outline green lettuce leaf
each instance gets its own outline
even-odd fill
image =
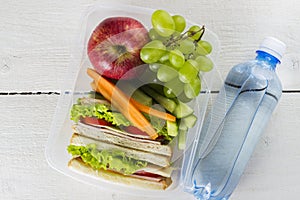
[[[127,126],[131,125],[130,121],[121,114],[121,113],[114,111],[111,110],[109,105],[103,104],[82,104],[80,99],[79,98],[77,104],[74,104],[71,110],[71,118],[74,122],[78,122],[79,121],[81,117],[95,117],[99,119],[103,119],[111,123],[116,126]],[[174,138],[170,136],[169,137],[166,127],[166,121],[162,119],[144,114],[147,119],[149,120],[153,127],[157,132],[159,136],[162,136],[161,139],[162,144],[167,144]]]
[[[110,106],[103,104],[80,104],[80,100],[78,103],[73,105],[71,111],[71,118],[74,122],[78,122],[79,121],[81,117],[95,117],[99,119],[103,119],[117,126],[123,125],[124,126],[129,126],[130,122],[120,113],[111,111],[109,107]]]
[[[163,136],[161,140],[160,139],[161,144],[166,144],[166,145],[170,143],[174,137],[173,137],[168,134],[167,128],[165,125],[163,128],[158,131],[158,135],[161,136]]]
[[[80,156],[84,163],[88,164],[89,165],[94,169],[102,169],[106,170],[109,168],[110,170],[114,170],[121,173],[125,175],[129,175],[147,166],[147,162],[145,161],[140,161],[126,156],[125,153],[117,150],[104,150],[100,151],[96,149],[96,145],[94,144],[90,144],[86,146],[83,146],[69,145],[67,149],[69,153],[73,155],[74,156]]]
[[[172,137],[168,134],[168,133],[166,125],[166,121],[162,119],[156,117],[150,116],[152,117],[147,116],[147,117],[151,123],[151,124],[153,127],[157,132],[159,136],[163,136],[160,141],[162,144],[167,144],[174,138]]]

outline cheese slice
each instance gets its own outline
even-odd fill
[[[138,171],[142,170],[146,172],[147,172],[163,176],[164,177],[171,177],[171,176],[173,169],[172,167],[162,167],[155,165],[149,164],[144,168],[143,168]]]

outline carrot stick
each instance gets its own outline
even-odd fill
[[[169,121],[174,122],[176,121],[176,117],[172,115],[165,112],[160,111],[147,106],[142,104],[141,103],[137,101],[132,98],[130,98],[131,103],[133,103],[137,108],[138,109],[143,112],[159,118]]]
[[[132,104],[127,96],[118,88],[106,79],[100,75],[95,71],[91,68],[87,69],[87,73],[90,77],[94,79],[96,84],[96,87],[105,98],[110,101],[113,106],[117,109],[135,126],[143,131],[144,131],[149,135],[151,139],[155,139],[159,136],[155,130],[150,123],[138,109]]]
[[[157,110],[143,104],[137,101],[132,98],[129,98],[130,102],[139,110],[142,112],[143,112],[156,117],[169,121],[174,122],[176,121],[176,117],[168,113]],[[96,84],[97,83],[93,82],[91,84],[92,89],[95,91],[100,93],[101,92],[97,90]]]

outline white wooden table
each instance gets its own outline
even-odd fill
[[[91,0],[66,1],[54,0],[48,1],[2,0],[0,4],[0,117],[1,121],[0,134],[0,200],[7,200],[44,200],[57,199],[76,200],[83,199],[124,200],[151,199],[144,197],[136,197],[108,192],[73,180],[55,171],[48,166],[44,154],[44,150],[62,83],[71,59],[70,55],[79,29],[80,20],[83,13],[90,4],[95,2]],[[261,200],[298,199],[300,194],[300,174],[299,170],[300,160],[300,81],[299,61],[300,55],[300,0],[269,0],[261,1],[257,0],[241,1],[236,0],[206,1],[191,0],[181,1],[166,0],[162,1],[121,1],[111,0],[105,2],[117,2],[132,5],[166,9],[173,13],[179,13],[192,20],[204,24],[218,35],[221,43],[221,52],[217,67],[224,78],[231,65],[253,58],[255,49],[263,37],[271,35],[283,40],[288,46],[287,54],[282,64],[278,69],[284,88],[284,92],[279,104],[273,115],[269,124],[253,155],[241,181],[231,199],[236,200]]]

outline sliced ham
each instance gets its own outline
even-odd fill
[[[99,126],[99,128],[87,125],[82,123],[77,124],[73,126],[74,133],[95,139],[96,140],[103,141],[105,142],[114,144],[125,147],[153,153],[161,155],[170,156],[172,155],[172,151],[170,146],[166,145],[162,145],[160,142],[151,140],[133,137],[117,129],[105,126]]]

